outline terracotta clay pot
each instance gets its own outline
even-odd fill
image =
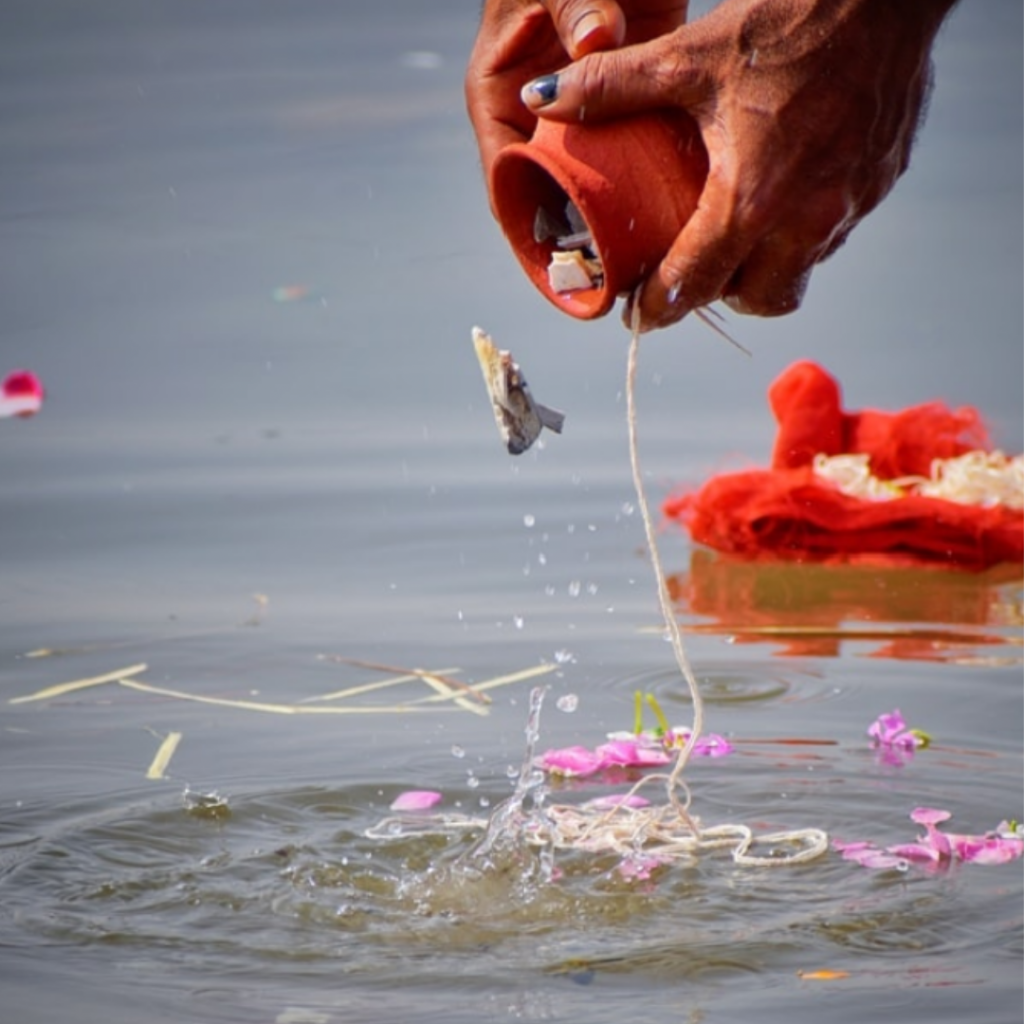
[[[632,291],[657,265],[693,212],[707,175],[707,157],[695,123],[683,113],[666,112],[599,124],[564,124],[540,119],[532,140],[504,148],[492,167],[490,186],[495,213],[512,248],[531,281],[556,307],[577,318],[592,319],[608,313],[618,295]],[[539,208],[562,222],[567,201],[573,203],[586,224],[603,269],[603,280],[596,287],[560,293],[551,289],[547,269],[557,245],[554,238],[536,238],[535,223]]]

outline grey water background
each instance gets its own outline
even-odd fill
[[[0,422],[0,698],[146,661],[150,683],[212,697],[289,702],[376,678],[332,657],[460,670],[471,681],[554,661],[544,743],[596,743],[605,729],[629,726],[634,688],[650,688],[685,721],[687,709],[663,643],[628,470],[623,389],[627,335],[615,317],[584,325],[565,318],[531,290],[490,218],[460,86],[479,11],[476,0],[430,4],[39,2],[0,6],[0,373],[24,365],[44,378],[49,400],[37,418]],[[428,784],[465,808],[500,801],[521,754],[527,682],[496,691],[491,715],[279,717],[105,688],[43,704],[1,705],[0,986],[10,1019],[289,1021],[555,1019],[747,1019],[754,1010],[792,1020],[855,1019],[894,1008],[940,1020],[1007,1021],[1020,1010],[1020,869],[1013,867],[883,881],[840,862],[782,881],[702,866],[695,886],[609,907],[598,892],[573,909],[539,902],[535,920],[495,898],[431,894],[427,916],[336,867],[349,854],[398,877],[408,862],[359,838],[399,789]],[[1022,10],[1013,0],[960,4],[936,44],[936,88],[908,175],[837,256],[816,272],[803,309],[773,322],[730,317],[730,329],[755,355],[747,360],[695,322],[644,339],[638,380],[642,457],[652,501],[724,469],[767,461],[774,432],[764,390],[792,359],[814,357],[841,380],[847,407],[897,408],[934,398],[978,406],[1006,451],[1022,449]],[[844,639],[833,652],[795,653],[769,641],[733,645],[727,629],[693,635],[691,655],[709,688],[709,728],[735,736],[826,736],[841,748],[809,766],[785,759],[693,770],[701,814],[824,826],[849,838],[909,839],[913,805],[950,806],[962,831],[979,831],[1021,811],[1019,583],[881,575],[870,585],[893,599],[848,603],[815,576],[839,623],[944,631],[929,660],[868,659],[878,639]],[[567,412],[566,433],[516,461],[500,448],[469,341],[474,323],[515,352],[540,399]],[[960,752],[888,771],[863,748],[866,723],[897,705]],[[163,782],[143,779],[159,737],[174,729],[185,737]],[[182,804],[182,790],[226,795],[234,814],[211,821]],[[684,535],[666,529],[663,554],[674,575],[700,568]],[[847,988],[800,985],[796,970],[841,966],[852,974]],[[808,576],[774,579],[777,610]],[[305,301],[274,302],[275,288],[305,286]],[[592,976],[559,967],[576,958],[603,965]],[[574,716],[553,710],[556,695],[580,697]]]

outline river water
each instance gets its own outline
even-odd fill
[[[627,336],[618,321],[570,322],[531,290],[490,219],[460,92],[477,0],[385,1],[356,13],[340,3],[8,2],[0,13],[1,372],[23,365],[42,375],[49,397],[37,418],[0,422],[0,966],[5,1018],[22,1022],[187,1020],[326,1024],[363,1021],[860,1021],[888,1016],[998,1024],[1021,1014],[1021,865],[873,872],[831,854],[796,867],[739,868],[722,852],[628,883],[603,862],[546,883],[529,870],[461,871],[472,835],[368,838],[400,791],[437,789],[443,812],[485,817],[508,796],[522,761],[530,688],[548,685],[539,746],[591,745],[632,724],[634,691],[654,693],[673,722],[688,722],[690,707],[663,634],[629,472],[623,390]],[[981,832],[1023,812],[1020,567],[981,574],[729,565],[667,526],[659,535],[677,610],[707,705],[707,727],[735,743],[735,754],[690,765],[693,810],[707,823],[744,822],[757,832],[820,826],[835,838],[891,844],[914,838],[913,807],[948,808],[954,831]],[[897,408],[935,398],[979,407],[1005,450],[1022,449],[1022,12],[1017,2],[960,5],[936,46],[937,89],[907,177],[815,278],[803,310],[775,322],[730,318],[749,360],[694,322],[644,339],[638,385],[641,454],[651,501],[722,470],[767,461],[774,433],[764,389],[794,358],[816,358],[841,380],[848,407]],[[511,460],[497,437],[469,340],[475,323],[517,354],[538,398],[567,412],[566,434]],[[934,743],[897,765],[869,747],[867,725],[896,707]],[[414,667],[475,684],[523,674],[490,690],[490,705],[439,700]],[[52,686],[114,673],[113,681],[19,701]],[[146,777],[169,734],[181,739],[158,778]]]

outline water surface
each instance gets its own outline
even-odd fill
[[[0,695],[3,699],[0,966],[6,1013],[21,1021],[202,1020],[287,1022],[545,1020],[856,1020],[900,1013],[940,1020],[1005,1022],[1021,1010],[1020,866],[877,874],[832,857],[795,869],[740,869],[717,855],[630,886],[604,863],[548,886],[512,872],[482,877],[436,874],[470,846],[468,836],[383,842],[365,837],[402,789],[437,788],[447,810],[484,816],[511,793],[508,770],[521,764],[529,687],[549,684],[541,745],[591,744],[631,723],[634,690],[653,692],[676,722],[690,713],[661,628],[629,476],[622,394],[626,336],[618,322],[572,323],[532,293],[490,220],[460,90],[478,4],[386,2],[357,15],[336,4],[48,3],[8,3],[0,15],[2,361],[41,373],[50,399],[35,420],[0,422]],[[846,840],[909,841],[913,806],[948,807],[956,830],[979,832],[1021,812],[1021,584],[1017,570],[980,575],[732,566],[666,529],[662,549],[713,729],[737,743],[734,757],[692,765],[695,809],[707,823],[742,820],[758,830],[816,825]],[[1022,448],[1020,5],[961,5],[939,41],[935,98],[908,176],[815,279],[804,310],[778,321],[732,321],[752,361],[691,323],[644,341],[639,380],[641,448],[651,500],[726,468],[767,461],[773,433],[764,389],[793,358],[815,357],[842,380],[848,405],[896,408],[935,398],[980,407],[1006,450]],[[145,682],[187,696],[287,707],[390,675],[344,659],[445,671],[474,683],[550,663],[549,675],[496,688],[486,717],[464,709],[286,714],[105,685],[30,703],[5,703],[49,686],[146,663]],[[539,397],[568,412],[566,433],[516,461],[501,450],[469,344],[474,322],[517,352]],[[886,764],[867,746],[866,725],[895,706],[937,739],[905,766]],[[417,680],[347,700],[354,706],[409,704],[433,692]],[[163,736],[183,735],[162,780],[145,778]],[[302,286],[303,298],[275,302],[275,289]],[[847,974],[830,982],[801,979],[817,969]],[[573,715],[554,708],[564,694],[580,697]]]

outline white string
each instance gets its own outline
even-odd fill
[[[677,758],[675,766],[669,778],[670,795],[690,756],[693,749],[703,730],[704,710],[698,684],[689,661],[672,605],[656,540],[654,527],[647,500],[639,459],[635,383],[640,338],[639,321],[639,288],[634,298],[632,316],[632,334],[628,352],[626,385],[629,449],[633,481],[644,526],[649,554],[656,581],[659,604],[677,663],[687,685],[693,705],[693,719],[692,732]]]

